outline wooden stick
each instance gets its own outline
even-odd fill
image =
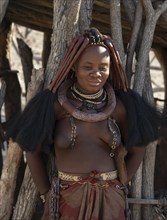
[[[151,205],[158,205],[167,206],[167,200],[166,198],[160,199],[149,199],[135,198],[128,198],[128,203],[131,204],[136,204]]]

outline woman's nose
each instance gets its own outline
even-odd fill
[[[101,76],[101,73],[99,69],[95,69],[92,71],[92,75],[97,76]]]

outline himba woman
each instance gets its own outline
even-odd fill
[[[91,28],[82,35],[75,37],[72,41],[67,50],[54,80],[47,89],[36,95],[27,105],[19,119],[15,130],[12,136],[26,152],[27,162],[35,182],[42,197],[45,201],[42,220],[54,219],[69,220],[123,220],[126,218],[125,207],[125,192],[126,186],[132,178],[139,166],[144,156],[144,146],[157,138],[158,125],[156,111],[141,97],[128,88],[126,76],[122,67],[119,56],[110,37],[102,34],[95,28]],[[57,172],[54,177],[49,178],[44,157],[45,153],[49,150],[54,150],[55,154],[55,161]]]

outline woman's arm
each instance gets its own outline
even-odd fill
[[[30,169],[31,174],[34,181],[40,193],[40,194],[44,194],[48,192],[50,188],[50,184],[49,179],[47,173],[47,169],[46,164],[43,157],[42,153],[40,149],[40,147],[37,147],[39,148],[35,151],[33,152],[27,151],[29,152],[26,152],[27,163]]]
[[[140,164],[143,159],[145,151],[145,147],[141,147],[135,146],[134,147],[130,147],[127,151],[126,158],[125,156],[125,161],[127,172],[127,185],[136,172],[140,165]],[[123,143],[125,144],[127,140],[128,136],[128,125],[127,114],[126,110],[124,106],[120,100],[117,100],[117,105],[115,113],[115,115],[114,115],[117,121],[121,132]]]
[[[132,147],[127,153],[126,158],[125,156],[125,161],[127,172],[127,184],[129,183],[139,167],[141,162],[143,159],[145,151],[145,148],[143,147]]]
[[[49,194],[50,184],[49,179],[47,173],[47,169],[46,164],[44,160],[43,155],[40,149],[40,145],[37,150],[34,152],[29,152],[31,151],[26,152],[27,163],[30,169],[31,174],[34,181],[40,193],[40,194],[44,196],[44,210],[42,218],[42,220],[49,220]]]

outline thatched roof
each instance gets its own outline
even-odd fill
[[[12,22],[40,31],[49,31],[52,29],[53,7],[53,0],[10,0],[9,6],[8,6],[6,15],[6,19]],[[92,26],[95,26],[100,29],[101,32],[106,33],[110,33],[110,26],[109,5],[109,1],[105,0],[95,0],[93,8],[93,17]],[[154,39],[154,43],[159,45],[163,47],[167,47],[167,11],[159,20],[156,29]],[[122,20],[124,40],[128,42],[130,36],[131,30],[129,23],[124,12],[122,14]]]

